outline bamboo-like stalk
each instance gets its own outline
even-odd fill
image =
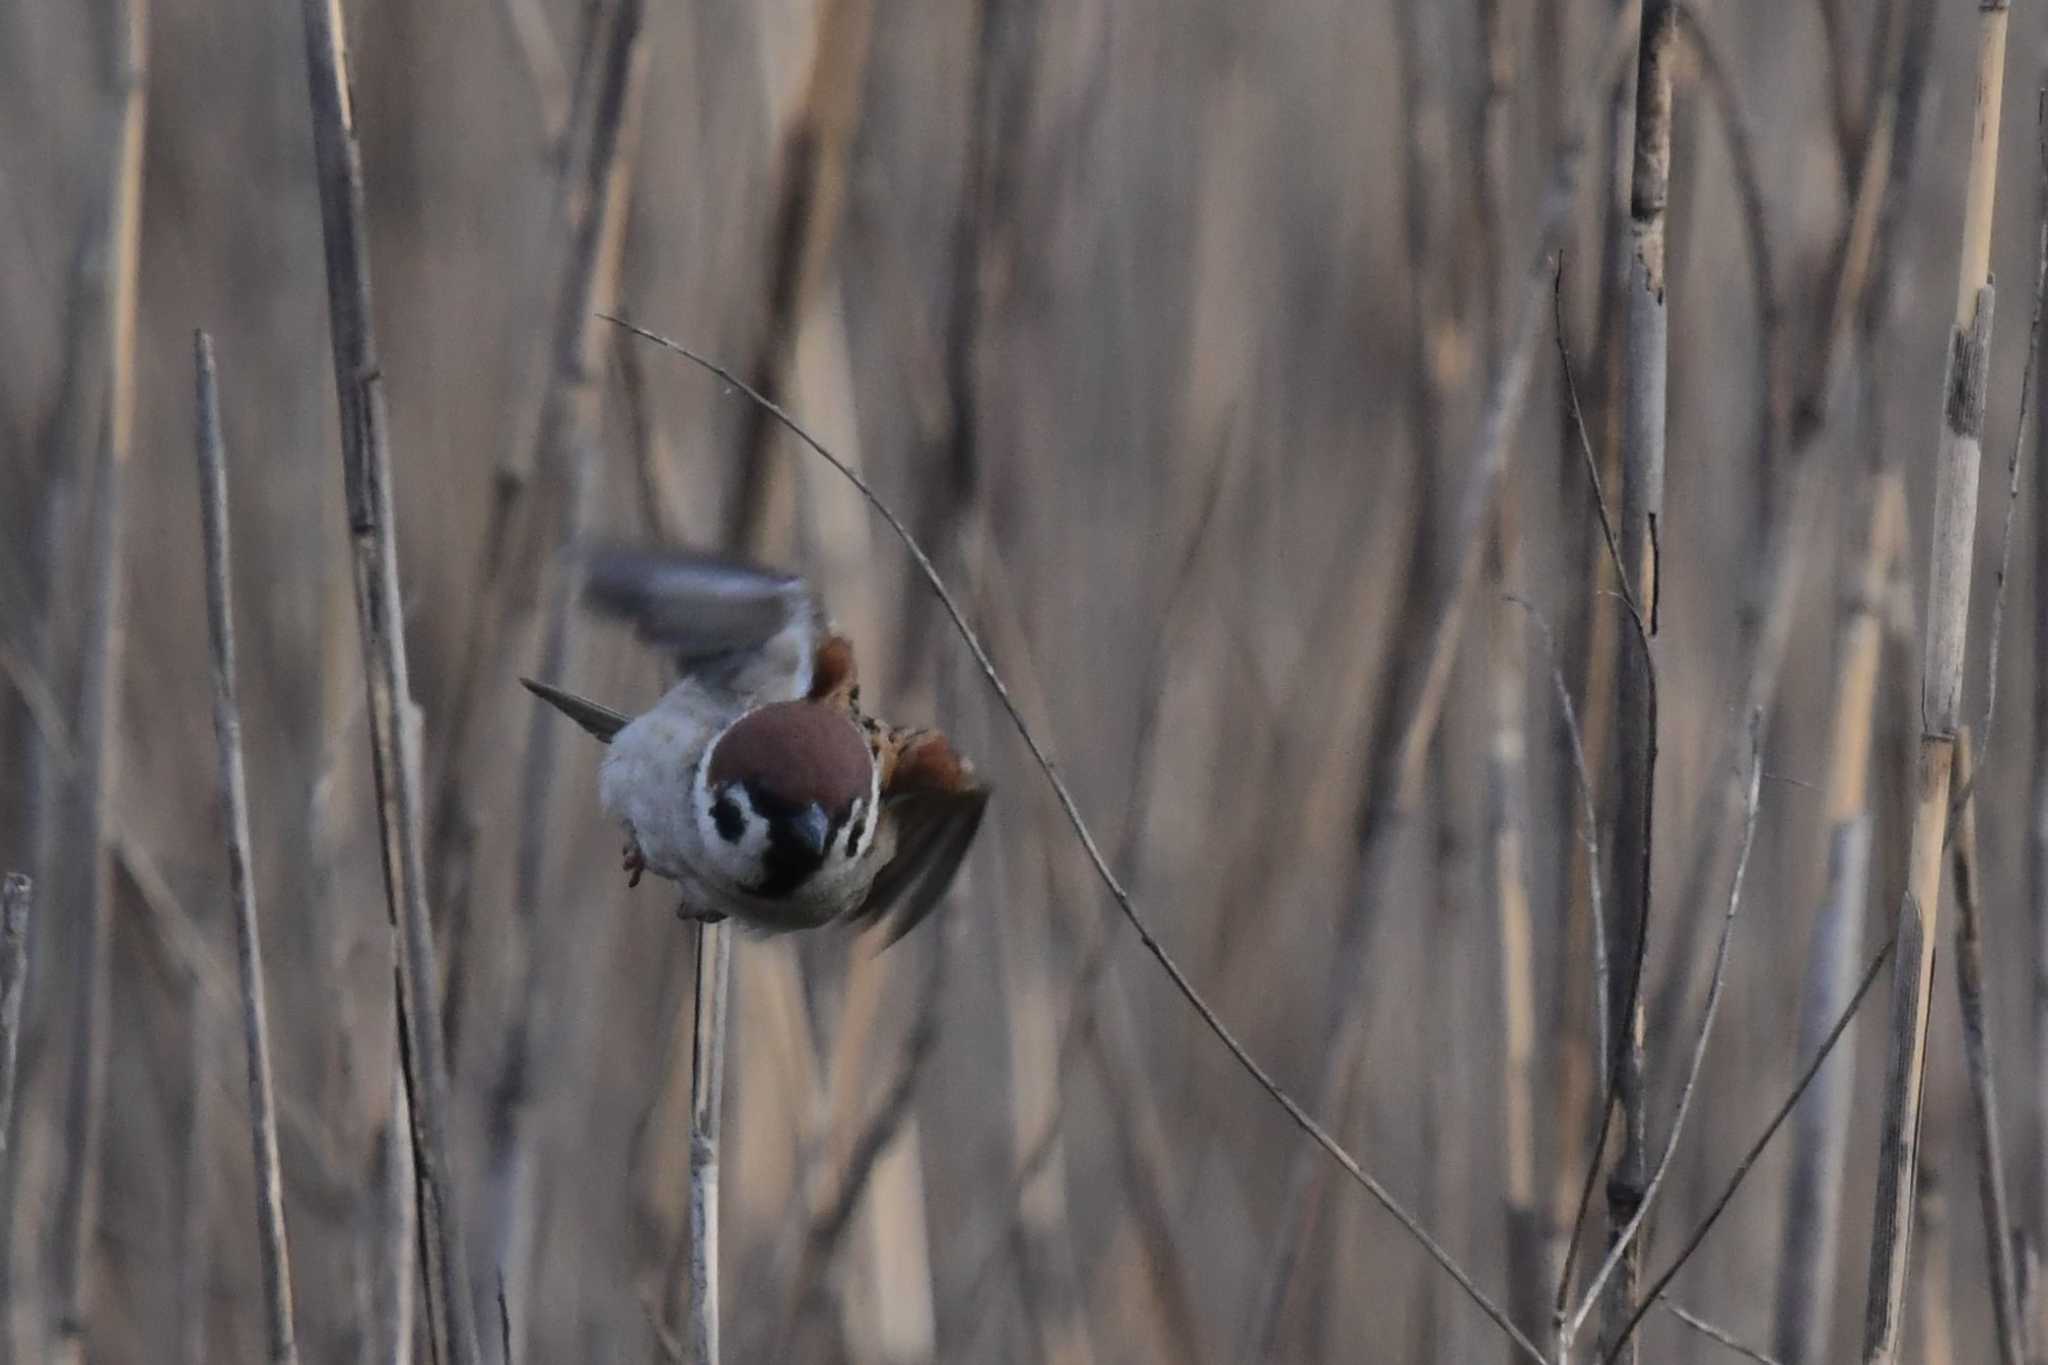
[[[94,362],[106,374],[87,541],[91,583],[79,694],[78,760],[66,837],[71,856],[82,861],[89,879],[81,889],[79,955],[83,974],[73,987],[72,1050],[62,1174],[55,1217],[54,1330],[49,1359],[61,1365],[82,1361],[97,1221],[109,1030],[113,796],[117,773],[118,719],[124,656],[122,495],[133,444],[135,397],[134,343],[148,72],[148,0],[120,0],[114,10],[110,90],[117,116],[105,206],[91,251],[103,252],[104,310],[96,336],[107,348]]]
[[[683,1337],[690,1365],[719,1365],[719,1147],[732,931],[729,923],[697,925],[697,978],[692,1057],[688,1225],[687,1296]]]
[[[1666,292],[1667,216],[1671,154],[1672,75],[1677,9],[1676,0],[1644,0],[1639,50],[1629,231],[1631,252],[1624,296],[1624,429],[1620,535],[1627,585],[1653,638],[1659,627],[1659,526],[1663,505],[1669,333]],[[1617,805],[1609,944],[1622,973],[1610,998],[1610,1074],[1621,1117],[1622,1147],[1606,1188],[1610,1243],[1635,1220],[1649,1179],[1641,979],[1651,900],[1654,786],[1657,746],[1656,680],[1648,643],[1625,632],[1619,644]],[[1603,1346],[1615,1341],[1635,1301],[1641,1269],[1641,1246],[1631,1244],[1614,1275],[1603,1312]]]
[[[2034,430],[2033,576],[2032,591],[2034,606],[2031,793],[2027,838],[2029,866],[2031,984],[2030,1005],[2033,1052],[2028,1159],[2030,1167],[2031,1207],[2029,1225],[2036,1238],[2048,1236],[2048,366],[2035,373],[2036,407],[2042,414]],[[2048,226],[2048,170],[2044,170],[2040,189],[2041,221]],[[2034,1325],[2043,1337],[2040,1356],[2048,1359],[2048,1321]]]
[[[401,1060],[394,1058],[391,1077],[391,1111],[378,1140],[376,1199],[371,1240],[373,1313],[369,1333],[372,1365],[412,1365],[415,1340],[419,1273],[416,1179],[411,1115]]]
[[[256,1174],[258,1226],[268,1358],[272,1365],[294,1365],[298,1358],[291,1299],[291,1279],[269,1048],[261,943],[252,875],[249,809],[235,673],[235,646],[230,575],[231,551],[226,465],[212,340],[203,330],[195,334],[197,448],[207,607],[211,653],[214,724],[219,747],[218,776],[226,835],[231,900],[234,914],[249,1095],[252,1156]]]
[[[1853,589],[1843,597],[1825,798],[1829,832],[1827,884],[1808,953],[1798,1031],[1800,1053],[1813,1053],[1851,995],[1861,959],[1870,862],[1871,816],[1868,783],[1881,655],[1880,605],[1905,533],[1903,472],[1891,467],[1876,480],[1861,566]],[[1855,1067],[1853,1042],[1844,1038],[1795,1113],[1795,1144],[1785,1212],[1772,1350],[1791,1365],[1824,1360],[1840,1254],[1839,1220]]]
[[[1958,1001],[1975,1123],[1974,1133],[1995,1332],[2001,1365],[2024,1365],[2012,1237],[2014,1224],[2009,1213],[1996,1088],[1992,1070],[1984,996],[1983,933],[1975,799],[1963,797],[1951,847],[1957,907],[1956,962]],[[1969,791],[1974,779],[1970,730],[1965,726],[1955,739],[1954,782],[1959,791]]]
[[[1915,773],[1916,806],[1909,855],[1909,887],[1898,913],[1898,952],[1888,1033],[1889,1049],[1863,1351],[1866,1365],[1889,1364],[1900,1352],[1910,1246],[1937,917],[1955,740],[1961,721],[1961,693],[1993,306],[1989,261],[2009,5],[2005,0],[1988,0],[1980,7],[1976,99],[1954,323],[1950,345],[1936,486],[1920,705],[1921,733]]]
[[[353,579],[361,631],[387,906],[396,941],[397,1015],[412,1128],[431,1334],[436,1359],[448,1365],[475,1365],[480,1357],[465,1245],[450,1161],[448,1092],[433,935],[425,889],[417,717],[411,701],[398,575],[388,418],[373,332],[362,175],[339,0],[302,0],[316,169],[320,200]]]

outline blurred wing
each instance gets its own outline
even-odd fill
[[[884,798],[883,818],[893,822],[896,846],[891,860],[880,869],[866,898],[850,915],[864,926],[892,916],[884,947],[896,942],[926,918],[944,896],[977,833],[991,795],[989,788],[977,786],[956,791],[919,790]]]
[[[686,551],[601,547],[586,553],[585,598],[594,609],[631,622],[639,638],[669,655],[681,673],[748,694],[807,690],[823,624],[822,606],[806,581],[797,575]]]

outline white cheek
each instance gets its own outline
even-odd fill
[[[700,774],[693,791],[696,820],[709,869],[739,885],[757,884],[764,874],[768,839],[766,823],[758,816],[744,790],[736,786],[729,790],[726,798],[739,808],[742,819],[742,831],[739,840],[729,840],[720,832],[712,811],[715,799]]]

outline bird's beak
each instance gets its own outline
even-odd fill
[[[823,858],[830,831],[828,818],[820,805],[814,802],[809,804],[797,818],[794,829],[806,852],[817,858]]]

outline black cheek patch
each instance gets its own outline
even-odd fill
[[[866,832],[866,826],[867,817],[864,809],[862,813],[853,823],[847,840],[847,856],[852,857],[859,853],[862,840]]]
[[[721,795],[712,803],[711,814],[718,832],[723,839],[730,843],[738,843],[744,830],[744,819],[736,803],[727,796]]]

